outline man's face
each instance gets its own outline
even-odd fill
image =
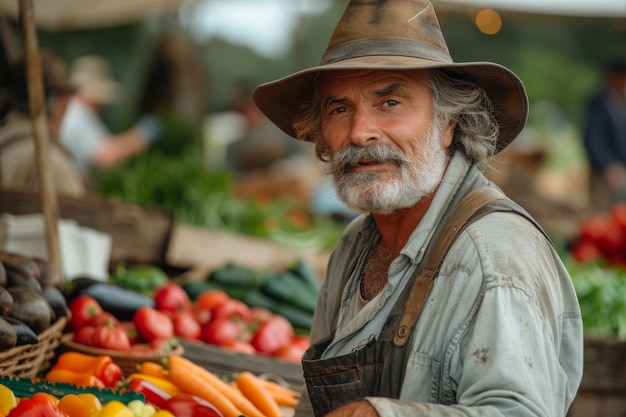
[[[414,205],[425,196],[433,192],[441,180],[448,160],[446,149],[451,143],[454,126],[451,122],[444,125],[434,122],[432,110],[432,94],[425,72],[412,71],[339,71],[320,74],[319,80],[322,129],[322,135],[332,157],[326,169],[333,177],[340,198],[350,207],[358,211],[385,214]]]

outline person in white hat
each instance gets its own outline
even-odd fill
[[[483,175],[490,159],[512,142],[527,122],[528,102],[523,83],[510,69],[490,62],[455,63],[451,58],[432,6],[427,0],[351,0],[336,27],[319,65],[256,87],[254,101],[273,122],[292,137],[312,142],[344,203],[361,214],[348,225],[331,256],[319,295],[310,335],[312,344],[302,358],[305,386],[295,416],[369,417],[518,416],[564,417],[573,402],[583,374],[583,330],[579,303],[568,272],[551,242],[533,218]]]
[[[7,77],[6,98],[7,112],[0,117],[0,186],[28,189],[39,189],[39,179],[33,123],[30,117],[29,81],[26,55],[21,55],[11,66]],[[48,173],[53,190],[61,194],[79,197],[87,193],[87,183],[70,152],[61,142],[58,136],[60,124],[68,103],[74,92],[70,80],[66,62],[59,56],[48,50],[40,50],[41,71],[46,115],[49,129],[48,134],[49,139],[48,154]]]
[[[100,117],[100,112],[104,107],[113,103],[119,95],[119,84],[112,79],[111,69],[107,61],[100,56],[88,55],[76,59],[72,64],[71,79],[76,88],[77,92],[70,102],[62,122],[60,134],[63,142],[71,151],[84,174],[89,178],[93,169],[106,169],[141,152],[157,139],[161,129],[159,120],[152,116],[145,116],[132,128],[121,133],[113,134]]]

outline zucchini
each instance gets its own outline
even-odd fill
[[[195,301],[202,292],[212,289],[216,289],[223,290],[223,285],[207,281],[184,281],[180,285],[185,291],[189,297],[191,301]]]
[[[287,266],[286,270],[293,273],[298,277],[308,284],[318,293],[320,286],[320,279],[318,275],[314,270],[310,263],[302,259],[298,259],[291,264]]]
[[[262,287],[263,292],[279,301],[289,303],[310,313],[313,313],[316,304],[317,292],[301,279],[291,272],[285,271],[278,274],[275,278]]]
[[[259,307],[264,308],[272,312],[275,312],[276,305],[277,303],[275,299],[258,290],[249,290],[243,295],[241,300],[245,303],[250,307]]]
[[[207,281],[221,284],[225,286],[244,288],[258,288],[265,284],[269,280],[273,279],[273,273],[270,271],[255,271],[252,269],[231,263],[221,268],[213,270],[208,276]]]
[[[310,330],[312,323],[313,315],[311,312],[305,311],[290,304],[286,303],[276,303],[273,312],[284,317],[293,325],[295,329]]]

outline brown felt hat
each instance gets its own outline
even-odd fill
[[[528,112],[528,99],[522,82],[512,71],[498,64],[489,62],[477,62],[455,63],[451,58],[434,10],[430,2],[426,0],[389,0],[385,1],[351,0],[335,29],[319,65],[258,86],[254,93],[255,103],[271,121],[290,136],[297,137],[292,123],[302,104],[313,97],[315,87],[314,78],[320,72],[325,71],[370,69],[391,70],[402,70],[446,68],[476,82],[485,90],[493,104],[500,129],[497,151],[502,150],[518,135],[526,123]]]

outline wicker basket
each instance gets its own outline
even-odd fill
[[[55,351],[60,344],[63,333],[67,320],[65,317],[61,317],[49,328],[40,334],[38,343],[19,346],[0,352],[0,375],[28,378],[33,378],[38,376],[45,371],[51,366],[56,354]]]
[[[185,352],[182,345],[178,344],[172,349],[150,352],[127,352],[96,348],[78,343],[72,341],[73,333],[65,333],[62,338],[60,351],[74,351],[91,355],[109,355],[113,360],[121,369],[124,376],[127,376],[137,371],[137,366],[146,361],[156,362],[158,363],[168,356],[177,355],[181,355]]]

